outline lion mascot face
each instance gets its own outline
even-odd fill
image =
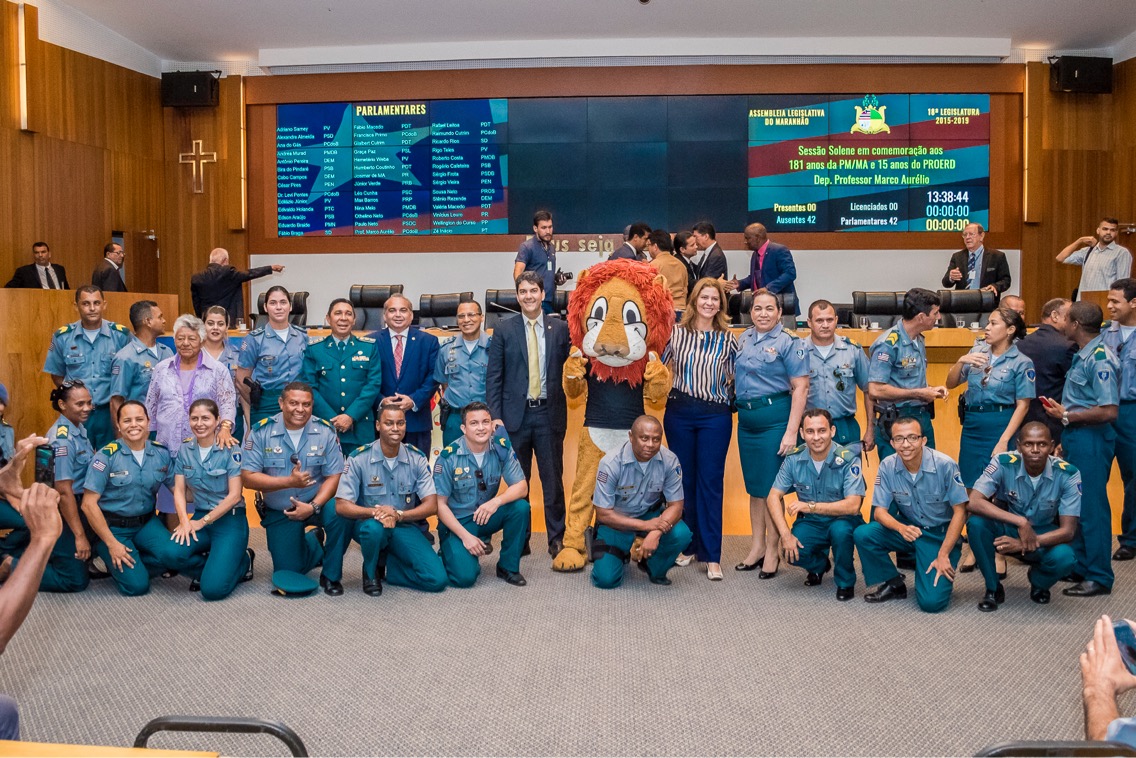
[[[652,352],[661,355],[670,337],[674,321],[673,301],[663,277],[649,264],[622,259],[597,264],[579,273],[577,286],[570,299],[568,321],[572,342],[592,364],[593,375],[602,381],[626,382],[636,387],[642,383],[645,367]]]

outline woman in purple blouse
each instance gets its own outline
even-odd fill
[[[230,448],[239,442],[232,434],[236,408],[236,393],[228,368],[214,359],[201,348],[206,334],[204,323],[193,315],[184,314],[175,321],[173,331],[176,354],[172,357],[159,362],[153,371],[146,402],[151,421],[151,430],[156,433],[156,441],[168,448],[171,456],[176,456],[183,440],[193,436],[188,423],[190,405],[197,399],[206,398],[213,400],[220,410],[221,421],[216,444],[222,448]],[[165,513],[174,513],[172,503],[160,497],[158,511]]]

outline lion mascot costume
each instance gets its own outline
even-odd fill
[[[597,264],[581,272],[569,303],[568,320],[573,350],[563,369],[563,388],[570,403],[586,398],[585,419],[579,442],[575,478],[567,508],[563,547],[552,563],[555,571],[577,571],[585,567],[585,532],[592,525],[594,489],[598,467],[603,456],[626,442],[633,421],[645,412],[645,405],[661,410],[671,388],[671,373],[659,358],[668,343],[675,320],[673,302],[664,278],[651,265],[622,258]]]

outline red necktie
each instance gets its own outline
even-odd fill
[[[403,335],[396,335],[396,345],[393,353],[394,357],[396,377],[400,377],[404,353],[403,346]]]

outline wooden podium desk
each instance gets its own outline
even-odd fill
[[[74,290],[0,289],[0,380],[9,388],[10,402],[4,419],[15,428],[17,439],[33,433],[43,434],[59,415],[50,408],[49,396],[53,386],[50,376],[42,371],[53,332],[60,327],[78,320]],[[177,296],[147,293],[106,293],[105,318],[130,327],[129,310],[131,305],[140,300],[152,300],[158,304],[171,328],[179,313]]]
[[[198,757],[205,758],[216,758],[220,753],[211,752],[121,747],[78,745],[0,740],[0,757],[9,756],[24,758],[114,758],[156,758],[164,756],[186,758]]]

